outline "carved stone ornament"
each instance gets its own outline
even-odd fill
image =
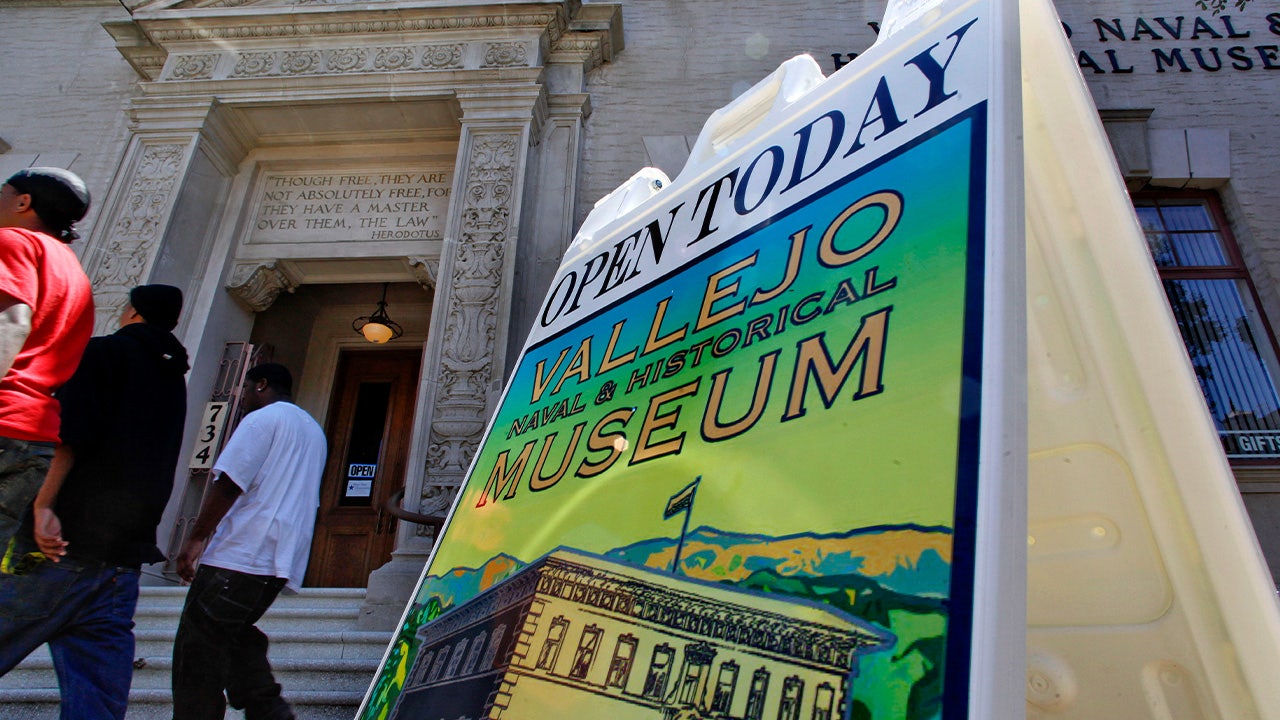
[[[599,33],[581,33],[575,32],[566,34],[553,43],[551,50],[552,57],[558,60],[563,60],[566,56],[573,57],[583,64],[585,69],[594,69],[604,64],[611,56],[613,49],[607,41],[606,37]]]
[[[325,67],[332,73],[343,73],[358,72],[364,70],[369,58],[369,51],[365,48],[343,48],[325,52]]]
[[[440,70],[457,68],[462,66],[464,45],[460,43],[454,44],[424,46],[422,57],[422,69]]]
[[[524,43],[512,42],[502,42],[500,43],[486,43],[484,47],[484,54],[483,67],[523,67],[529,64],[529,49]]]
[[[462,223],[462,233],[464,241],[483,241],[500,242],[505,241],[510,218],[517,142],[517,137],[509,135],[486,135],[476,139],[472,149],[471,169],[465,189]]]
[[[454,254],[446,295],[436,298],[446,305],[437,392],[433,402],[436,410],[429,433],[427,456],[431,484],[424,485],[421,505],[438,505],[447,491],[450,503],[478,447],[487,419],[489,390],[494,378],[495,341],[508,239],[512,237],[511,224],[519,135],[495,133],[473,136],[467,168],[458,244],[452,247]]]
[[[558,29],[563,18],[553,10],[520,12],[510,12],[507,6],[496,6],[499,10],[479,17],[473,14],[412,16],[406,13],[374,18],[345,19],[330,17],[291,17],[288,22],[267,23],[253,16],[246,19],[231,16],[215,18],[203,23],[190,22],[179,25],[150,27],[148,34],[152,42],[162,44],[201,41],[273,38],[284,38],[411,33],[438,31],[489,29],[496,31],[509,27]],[[552,39],[560,35],[558,30]]]
[[[148,8],[145,13],[134,14],[131,20],[105,23],[121,53],[146,81],[177,83],[195,80],[336,74],[530,67],[543,62],[542,50],[549,50],[557,63],[581,59],[586,73],[609,61],[622,46],[621,5],[607,2],[583,3],[579,0],[522,5],[501,3],[463,4],[383,0],[122,0],[127,6]],[[192,45],[219,52],[209,68],[191,52]],[[181,67],[165,60],[171,54],[192,55]],[[267,13],[233,11],[245,7],[263,8]],[[405,62],[405,47],[412,49],[412,65]],[[447,43],[417,44],[428,40],[451,40]]]
[[[282,76],[305,76],[343,74],[450,70],[462,67],[465,46],[461,43],[403,46],[402,45],[383,47],[350,47],[327,50],[261,51],[238,53],[230,70],[218,73],[224,77],[239,78]],[[173,75],[169,79],[192,79]]]
[[[91,279],[95,292],[96,317],[95,328],[100,334],[111,331],[131,289],[142,282],[144,274],[150,266],[161,239],[161,229],[176,192],[179,173],[184,163],[185,146],[181,144],[158,144],[144,147],[129,183],[127,191],[110,226],[104,245],[96,250],[97,263]]]
[[[322,56],[319,50],[302,50],[298,51],[285,51],[280,64],[280,71],[287,75],[300,75],[315,74],[321,71],[322,65],[321,60]]]
[[[191,80],[212,78],[216,65],[220,55],[216,53],[202,53],[204,54],[184,55],[175,56],[172,61],[172,69],[168,77],[174,80]]]
[[[231,8],[249,5],[262,6],[309,5],[327,5],[340,4],[350,0],[186,0],[173,7],[178,8],[198,7],[205,8]]]
[[[269,308],[283,291],[294,292],[299,285],[295,279],[273,263],[242,263],[235,266],[226,287],[233,297],[247,308],[255,312],[262,312]]]
[[[377,72],[390,72],[411,70],[416,66],[418,48],[406,46],[378,47],[374,52],[373,70]]]
[[[452,504],[453,497],[457,490],[457,485],[428,484],[424,486],[421,500],[419,504],[419,513],[426,515],[446,515]]]
[[[438,257],[411,256],[405,259],[406,264],[419,284],[427,291],[433,291],[436,286],[440,262]]]
[[[233,77],[239,77],[271,74],[276,67],[276,54],[271,52],[250,52],[239,55],[231,73]]]

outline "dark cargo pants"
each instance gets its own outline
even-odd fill
[[[0,554],[7,549],[10,541],[18,529],[27,510],[35,498],[47,474],[54,452],[54,444],[24,441],[0,436]]]
[[[281,686],[276,682],[267,658],[268,638],[254,625],[270,606],[285,584],[285,579],[244,573],[232,570],[201,565],[189,589],[174,644],[172,684],[175,720],[223,720],[227,701],[232,707],[245,710],[246,720],[292,720],[294,716],[289,705],[281,696]]]

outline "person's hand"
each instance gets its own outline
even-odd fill
[[[61,537],[61,522],[51,508],[37,508],[33,508],[34,527],[33,531],[34,539],[40,551],[52,561],[57,562],[66,554],[67,542]]]
[[[183,544],[176,559],[178,575],[184,582],[190,583],[194,577],[197,563],[204,550],[205,545],[204,541],[188,538]]]

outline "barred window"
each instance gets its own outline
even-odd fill
[[[674,648],[665,642],[654,648],[649,669],[642,693],[643,697],[658,700],[663,700],[665,694],[672,663],[675,653]]]
[[[462,671],[462,675],[470,675],[475,671],[477,664],[484,649],[484,643],[488,633],[482,629],[473,640],[469,654],[465,665]]]
[[[579,644],[569,674],[570,678],[581,679],[586,678],[600,644],[603,630],[594,624],[587,626],[583,629]]]
[[[408,683],[410,686],[419,684],[424,681],[432,663],[434,655],[434,650],[428,652],[417,662],[412,680]]]
[[[815,700],[815,704],[812,716],[812,720],[832,720],[835,701],[835,688],[829,683],[825,682],[816,687]]]
[[[1280,376],[1273,336],[1258,303],[1254,287],[1214,194],[1185,192],[1143,193],[1134,195],[1134,204],[1197,378],[1227,455],[1234,462],[1257,460],[1273,462],[1280,458],[1280,398],[1274,380]]]
[[[536,665],[536,669],[543,669],[554,672],[555,666],[562,643],[569,626],[569,621],[563,616],[557,616],[552,621],[547,637],[544,642]]]
[[[785,679],[783,687],[783,692],[777,716],[779,720],[800,720],[801,706],[803,701],[804,683],[798,676],[793,675]]]
[[[468,639],[464,638],[457,643],[451,656],[445,673],[444,678],[451,678],[456,676],[460,663],[466,653],[468,646]]]
[[[614,655],[610,665],[606,680],[606,687],[625,688],[635,657],[638,643],[638,639],[635,635],[623,634],[616,642]]]
[[[726,662],[721,666],[714,693],[711,709],[713,713],[728,714],[732,704],[740,667],[735,661],[731,660]]]
[[[760,667],[753,674],[748,695],[746,709],[744,715],[744,720],[762,720],[771,674],[766,668]]]
[[[493,668],[507,627],[505,623],[497,626],[489,640],[488,646],[485,652],[482,668],[484,670],[488,670]]]

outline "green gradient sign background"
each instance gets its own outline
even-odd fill
[[[642,539],[679,533],[676,523],[661,518],[668,497],[702,476],[692,524],[778,535],[804,531],[821,532],[890,523],[952,526],[971,200],[969,186],[971,121],[952,126],[883,164],[775,216],[769,224],[748,233],[569,331],[537,342],[522,358],[432,564],[432,574],[454,567],[477,567],[500,551],[528,561],[560,545],[602,552]],[[827,409],[813,379],[807,380],[803,416],[783,422],[800,340],[820,334],[835,363],[856,336],[863,317],[889,308],[880,393],[854,399],[866,358],[860,359]],[[844,267],[822,267],[816,255],[821,234],[856,200],[886,190],[902,195],[902,215],[887,239],[861,259]],[[809,227],[797,279],[784,294],[694,333],[711,275],[758,252],[755,263],[718,280],[719,292],[736,282],[737,292],[718,298],[709,312],[724,310],[782,282],[793,234]],[[779,352],[766,407],[754,427],[727,441],[704,442],[700,429],[715,372],[730,371],[720,415],[723,423],[746,415],[756,388],[762,355]],[[609,453],[586,451],[587,435],[607,413],[635,408],[628,422],[607,425],[609,433],[625,432],[628,448],[607,471],[588,479],[574,474],[584,456],[597,463]],[[651,432],[649,444],[681,441],[679,452],[632,464],[641,427],[654,396],[697,382],[696,392],[656,407],[659,416],[679,413],[674,424]],[[643,349],[660,300],[669,300],[657,337],[688,328],[685,339],[598,374],[616,324],[624,321],[610,359]],[[836,233],[835,248],[848,251],[865,243],[885,221],[884,208],[873,206],[855,213]],[[548,436],[553,434],[542,475],[559,468],[576,425],[585,423],[567,474],[547,489],[532,491],[528,482]],[[633,375],[684,349],[684,368],[654,382],[632,383]],[[520,433],[521,419],[563,401],[577,413]],[[529,442],[534,443],[514,491],[493,473],[503,453],[508,474]],[[751,320],[770,316],[769,337],[746,341]],[[690,349],[707,340],[696,367]],[[798,316],[819,315],[801,325],[791,313],[800,304]],[[609,400],[602,399],[606,383],[615,384]],[[548,387],[533,403],[538,382]],[[733,350],[715,358],[715,347]],[[780,313],[786,329],[776,333]]]

